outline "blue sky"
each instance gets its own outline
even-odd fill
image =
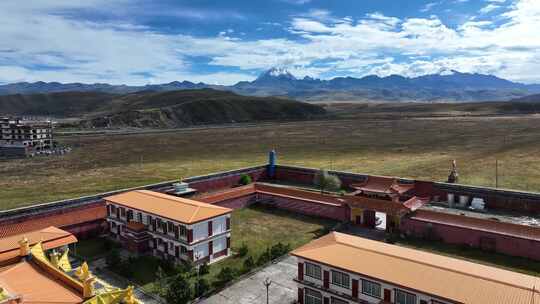
[[[298,77],[309,76],[327,79],[339,76],[392,75],[416,76],[454,70],[492,74],[524,83],[540,83],[540,0],[353,0],[233,0],[221,1],[199,0],[1,0],[0,8],[0,83],[23,81],[45,81],[128,84],[160,83],[186,80],[220,84],[232,84],[238,81],[253,79],[263,71],[272,67],[285,67]]]

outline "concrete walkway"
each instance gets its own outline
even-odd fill
[[[269,289],[269,303],[276,304],[291,304],[297,297],[297,292],[296,283],[292,280],[296,276],[297,268],[296,257],[289,257],[279,262],[271,265],[236,283],[217,294],[198,302],[204,304],[266,304],[266,289],[263,283],[266,278],[270,279],[272,283]]]

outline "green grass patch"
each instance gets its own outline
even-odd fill
[[[80,240],[76,245],[76,250],[75,254],[81,257],[86,260],[92,260],[101,257],[105,256],[109,251],[118,246],[117,244],[107,239],[103,238],[92,238]]]

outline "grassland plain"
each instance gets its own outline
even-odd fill
[[[495,186],[495,161],[499,162],[499,187],[535,191],[540,190],[540,116],[456,117],[403,117],[398,113],[397,117],[372,119],[370,115],[360,115],[347,119],[342,119],[232,128],[205,129],[166,133],[57,137],[61,142],[74,147],[73,152],[65,156],[4,161],[0,162],[0,208],[4,209],[96,193],[104,191],[260,164],[266,162],[267,152],[274,148],[278,151],[279,163],[373,174],[400,176],[421,179],[443,181],[447,178],[451,159],[457,159],[461,183],[485,186]]]

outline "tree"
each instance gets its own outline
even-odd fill
[[[210,288],[210,286],[207,280],[203,278],[202,278],[197,281],[197,285],[196,296],[199,297],[203,296]]]
[[[162,296],[166,293],[167,289],[166,275],[161,266],[158,266],[158,268],[156,274],[155,289],[158,295]]]
[[[322,169],[316,173],[314,177],[313,183],[320,188],[321,192],[321,194],[323,194],[325,190],[331,190],[336,191],[340,189],[341,187],[341,182],[339,178],[335,175],[333,175],[329,174],[327,170]]]
[[[193,295],[192,288],[189,282],[184,275],[180,274],[173,279],[168,286],[167,291],[165,297],[167,304],[187,304],[191,300]]]
[[[110,252],[106,257],[106,263],[109,268],[113,268],[117,267],[122,264],[122,260],[119,251],[116,249],[114,249],[110,251]]]
[[[252,183],[252,179],[250,175],[244,174],[242,174],[240,178],[240,184],[244,185],[248,185],[248,184]]]

